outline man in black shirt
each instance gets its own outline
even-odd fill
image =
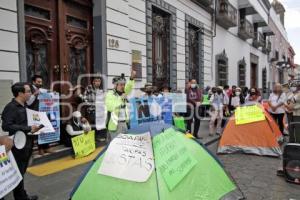
[[[15,83],[11,88],[13,94],[15,98],[9,103],[5,107],[2,113],[2,130],[9,132],[9,135],[14,135],[18,131],[22,131],[26,134],[30,132],[33,133],[39,130],[39,126],[28,126],[26,110],[26,101],[30,98],[31,90],[29,84],[25,83]],[[32,153],[33,141],[33,137],[27,135],[26,140],[27,138],[26,144],[24,148],[19,150],[14,147],[12,148],[12,152],[14,156],[18,166],[19,170],[23,177],[27,169],[28,163]],[[28,196],[24,188],[24,184],[23,179],[13,191],[15,200],[36,200],[39,198],[36,196]]]
[[[34,111],[39,111],[39,101],[38,96],[40,93],[47,92],[47,90],[42,88],[43,84],[43,81],[42,76],[36,74],[32,77],[32,81],[31,90],[32,94],[29,99],[26,103],[29,109],[36,110]],[[43,144],[39,145],[38,143],[38,147],[39,153],[40,155],[44,155],[44,153],[53,153],[53,152],[50,148],[49,144]]]

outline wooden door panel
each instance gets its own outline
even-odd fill
[[[70,91],[77,83],[77,78],[82,74],[88,74],[92,72],[92,63],[93,53],[92,45],[93,43],[92,0],[74,0],[70,1],[66,0],[25,0],[24,4],[25,10],[27,58],[28,79],[34,74],[38,73],[42,74],[47,87],[55,81],[62,81],[54,87],[61,95],[61,104],[72,102],[69,97],[71,97]],[[62,117],[69,115],[67,109],[62,106],[61,113]],[[85,87],[88,83],[88,79],[80,83]]]
[[[64,1],[64,14],[60,16],[63,22],[64,22],[63,27],[59,28],[64,30],[60,32],[62,38],[65,38],[64,43],[62,48],[65,53],[62,61],[63,63],[63,73],[62,78],[67,81],[70,81],[73,86],[81,83],[84,87],[89,83],[85,80],[78,83],[78,77],[83,74],[88,74],[91,72],[92,48],[92,37],[93,33],[92,26],[92,8],[91,4],[85,4],[92,1]]]
[[[48,1],[26,0],[24,5],[25,11],[26,52],[26,63],[27,77],[30,78],[35,74],[40,74],[43,76],[44,82],[45,87],[50,88],[50,83],[54,81],[59,80],[59,72],[56,68],[58,63],[57,44],[57,23],[57,8],[56,1]]]

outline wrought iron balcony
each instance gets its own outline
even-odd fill
[[[266,46],[265,41],[263,34],[259,32],[255,32],[254,35],[255,35],[253,41],[253,46],[257,48]]]
[[[206,7],[210,7],[212,4],[212,0],[192,0],[192,1],[201,6]]]
[[[217,7],[217,20],[218,24],[226,29],[237,26],[237,10],[233,5],[232,6],[228,0],[218,0]]]
[[[254,28],[252,24],[246,19],[240,19],[238,34],[241,39],[245,40],[249,39],[254,38]]]
[[[262,49],[263,53],[268,54],[271,52],[271,42],[270,41],[266,41]]]

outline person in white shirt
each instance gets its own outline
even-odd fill
[[[226,105],[228,101],[226,94],[224,94],[222,88],[220,87],[217,88],[213,87],[212,90],[212,95],[211,95],[209,100],[211,104],[211,111],[210,113],[211,117],[209,127],[209,136],[213,136],[216,132],[217,136],[221,134],[221,125],[223,117],[223,112],[226,108]],[[215,128],[215,122],[217,119],[217,125]]]
[[[72,146],[71,138],[88,132],[91,130],[91,127],[89,123],[86,118],[82,117],[81,113],[78,111],[76,111],[72,113],[72,118],[68,124],[66,126],[66,131],[68,135],[67,134],[66,140],[65,142],[66,146]]]
[[[284,127],[283,120],[285,112],[285,108],[284,105],[286,102],[286,95],[282,90],[282,86],[278,83],[274,85],[273,91],[270,95],[269,99],[269,103],[268,101],[270,107],[268,111],[272,116],[278,125],[281,132],[282,133],[283,133]]]
[[[248,106],[249,105],[255,104],[261,102],[261,97],[260,93],[257,88],[253,87],[252,87],[249,92],[249,93],[246,97],[245,102]]]
[[[229,109],[231,113],[233,113],[235,109],[245,103],[245,100],[241,92],[241,88],[237,87],[233,92],[229,99]]]

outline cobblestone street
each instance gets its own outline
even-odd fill
[[[288,183],[281,177],[276,176],[276,172],[277,168],[280,164],[280,159],[277,158],[256,156],[239,154],[232,154],[228,155],[217,155],[224,165],[226,169],[234,179],[248,200],[300,200],[300,186]],[[41,200],[67,200],[72,189],[80,177],[84,172],[88,164],[84,164],[52,175],[42,177],[38,177],[27,174],[25,178],[25,184],[30,194],[38,194]],[[200,135],[204,137],[203,141],[208,142],[215,138],[209,138],[207,133],[208,123],[207,121],[203,121],[201,125]],[[218,141],[208,146],[208,149],[215,154],[216,152]],[[6,200],[10,200],[14,199],[10,196]]]

